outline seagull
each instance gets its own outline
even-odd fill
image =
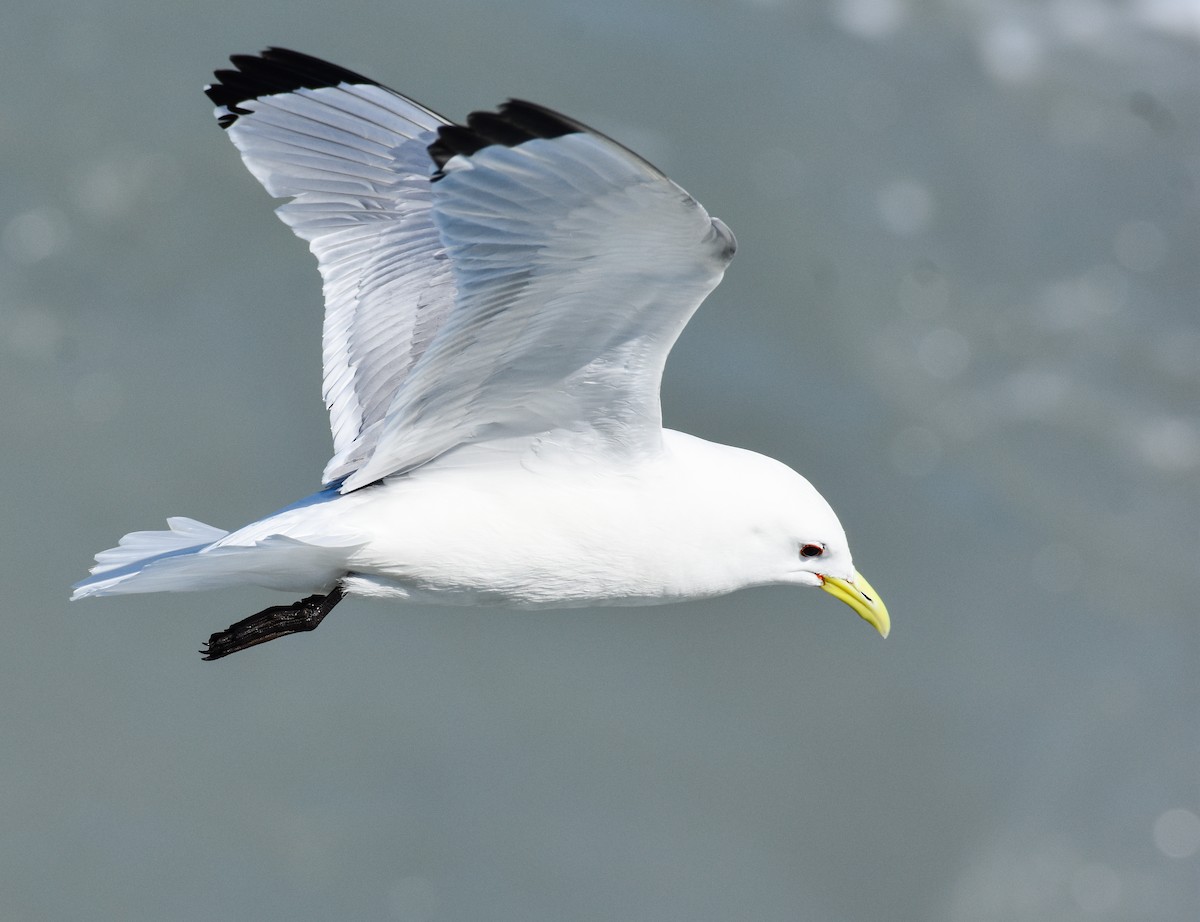
[[[265,609],[212,635],[201,654],[209,661],[293,633],[313,630],[346,595],[461,606],[491,605],[522,609],[653,605],[722,595],[754,585],[822,587],[887,637],[888,609],[854,565],[840,519],[808,480],[776,459],[663,428],[659,392],[668,353],[695,310],[720,281],[737,245],[731,230],[655,167],[613,139],[553,110],[517,98],[455,124],[407,97],[355,72],[295,51],[272,47],[257,55],[236,55],[205,90],[248,169],[272,196],[288,199],[276,212],[316,255],[324,289],[323,395],[332,419],[333,451],[317,492],[231,533],[186,517],[167,518],[168,530],[132,532],[96,556],[90,577],[75,585],[72,598],[255,585],[305,598]]]

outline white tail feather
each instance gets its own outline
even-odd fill
[[[132,532],[121,539],[118,547],[98,553],[91,577],[75,585],[72,600],[93,596],[162,591],[190,591],[242,585],[254,585],[284,591],[308,593],[331,588],[343,573],[350,547],[309,544],[281,534],[268,535],[250,544],[216,544],[229,533],[182,516],[168,519],[169,531]]]
[[[98,553],[95,558],[96,564],[90,571],[94,576],[166,553],[207,545],[227,535],[227,531],[184,517],[172,517],[167,519],[169,531],[140,531],[127,534],[119,540],[119,546]]]

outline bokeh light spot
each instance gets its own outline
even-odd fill
[[[1036,33],[1018,22],[1004,21],[996,24],[984,31],[981,42],[980,53],[984,68],[996,81],[1013,84],[1030,82],[1041,73],[1045,53],[1042,40]]]
[[[905,179],[891,182],[878,192],[877,206],[883,227],[900,237],[912,237],[924,232],[930,224],[934,208],[933,198],[927,187],[915,181]]]
[[[9,258],[18,263],[32,264],[56,255],[66,248],[70,234],[70,226],[66,217],[60,210],[50,207],[39,207],[19,214],[11,219],[0,233],[0,247]]]
[[[1103,264],[1094,267],[1077,277],[1057,281],[1046,285],[1041,294],[1041,303],[1046,319],[1051,325],[1063,329],[1084,327],[1118,313],[1128,299],[1128,277],[1119,267]]]
[[[1088,863],[1079,868],[1072,877],[1070,887],[1072,898],[1082,911],[1090,915],[1108,914],[1117,907],[1121,892],[1121,881],[1115,871],[1107,865],[1099,863]]]
[[[1183,418],[1161,417],[1145,422],[1136,433],[1136,446],[1139,455],[1145,463],[1160,470],[1177,472],[1190,470],[1200,465],[1200,435],[1194,423]]]
[[[939,328],[929,332],[920,340],[917,350],[918,360],[927,373],[936,378],[945,380],[958,376],[966,369],[970,358],[970,347],[965,337],[953,330],[946,328]]]
[[[1191,810],[1180,807],[1167,810],[1156,819],[1153,826],[1153,839],[1156,847],[1167,857],[1180,859],[1192,857],[1200,850],[1200,816]]]
[[[837,25],[849,33],[861,38],[872,40],[886,39],[898,30],[908,15],[908,0],[834,0],[831,10],[832,16]]]

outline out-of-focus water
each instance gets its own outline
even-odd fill
[[[0,915],[7,919],[865,920],[1195,920],[1200,898],[1200,17],[1187,1],[913,2],[902,0],[657,2],[211,3],[186,7],[118,0],[12,6],[1,16],[0,423],[5,476],[0,740]],[[117,536],[179,513],[234,527],[312,489],[329,450],[319,387],[320,288],[315,268],[213,123],[200,87],[227,53],[290,45],[373,75],[455,118],[513,95],[538,100],[598,126],[655,161],[738,233],[739,257],[676,348],[663,390],[667,424],[776,455],[810,476],[842,514],[861,567],[890,603],[895,631],[886,643],[823,594],[764,590],[685,607],[528,614],[345,603],[320,631],[207,665],[193,652],[208,634],[280,597],[249,592],[133,597],[67,606],[67,588]]]

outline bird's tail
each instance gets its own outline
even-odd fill
[[[230,533],[183,516],[167,519],[169,530],[132,532],[121,538],[118,547],[98,553],[90,577],[75,585],[72,600],[94,596],[163,591],[191,591],[243,585],[254,585],[289,591],[315,591],[331,587],[344,571],[347,548],[311,544],[280,534],[270,534],[243,544],[221,543]]]

